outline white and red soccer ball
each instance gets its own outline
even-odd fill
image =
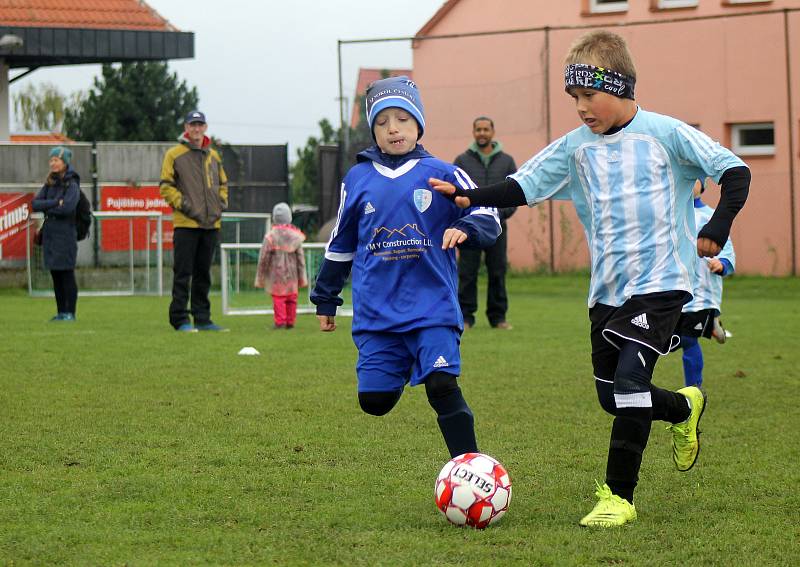
[[[478,529],[482,529],[497,521],[505,514],[511,501],[512,491],[510,478],[504,466],[490,456],[480,453],[466,453],[452,459],[443,467],[435,483],[435,501],[437,507],[451,523],[462,526],[466,525]]]

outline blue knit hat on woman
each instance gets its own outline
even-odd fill
[[[72,151],[64,146],[57,146],[50,150],[48,159],[53,157],[57,157],[63,161],[66,165],[70,165],[72,157]]]
[[[367,120],[371,133],[373,128],[376,116],[384,109],[392,107],[398,107],[410,113],[418,123],[419,129],[419,139],[423,134],[425,126],[424,111],[419,91],[415,83],[406,76],[398,76],[384,79],[373,82],[367,89],[365,100]]]

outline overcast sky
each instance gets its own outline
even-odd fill
[[[228,142],[262,144],[289,143],[291,161],[309,136],[319,134],[317,122],[325,116],[337,127],[339,122],[337,50],[337,40],[413,36],[433,15],[445,0],[234,0],[147,0],[150,5],[178,29],[195,33],[195,59],[170,61],[170,68],[200,92],[200,107],[207,115],[210,133]],[[351,103],[359,67],[397,68],[412,67],[410,41],[360,45],[346,45],[342,48],[344,95]],[[31,83],[52,82],[66,94],[91,87],[93,79],[101,71],[98,65],[41,68],[11,85],[11,94]]]

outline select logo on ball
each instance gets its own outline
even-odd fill
[[[435,502],[437,507],[447,520],[456,525],[482,529],[498,521],[507,511],[511,498],[511,482],[505,467],[492,457],[479,453],[466,453],[451,460],[443,467],[435,483]]]
[[[467,483],[474,485],[475,489],[487,494],[493,492],[494,488],[494,481],[481,475],[467,466],[461,465],[456,467],[451,474],[453,477],[462,479]]]

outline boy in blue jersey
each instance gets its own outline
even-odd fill
[[[547,199],[572,200],[585,230],[591,256],[591,277],[588,306],[591,325],[592,362],[598,399],[602,408],[614,416],[604,484],[597,487],[598,504],[579,522],[581,526],[608,527],[623,525],[637,518],[633,495],[653,420],[667,421],[672,432],[673,461],[680,472],[692,468],[699,452],[698,423],[705,407],[705,393],[693,386],[673,392],[652,385],[652,374],[658,358],[676,348],[680,337],[673,334],[684,304],[691,300],[696,256],[714,257],[726,243],[733,219],[745,202],[750,180],[749,169],[740,159],[699,131],[678,120],[642,110],[634,101],[635,67],[624,40],[616,34],[601,30],[586,34],[575,41],[566,58],[565,89],[573,97],[583,125],[548,145],[503,182],[465,192],[442,180],[430,179],[431,186],[461,206],[532,206]],[[722,184],[721,203],[704,227],[696,233],[691,191],[695,180],[708,175]]]
[[[353,306],[352,336],[358,351],[357,373],[359,405],[365,413],[382,417],[396,405],[407,382],[414,386],[424,383],[428,400],[437,415],[438,423],[451,457],[477,450],[473,415],[455,379],[460,373],[459,343],[464,324],[457,296],[457,271],[453,247],[457,245],[482,248],[493,243],[501,231],[495,208],[463,209],[427,188],[429,177],[441,177],[468,190],[474,185],[463,171],[432,156],[418,142],[425,129],[424,111],[416,85],[403,75],[374,82],[366,92],[366,116],[376,144],[357,155],[357,164],[349,170],[342,183],[338,215],[312,295],[322,332],[334,331],[336,308],[343,303],[339,295],[351,269]]]
[[[680,337],[680,345],[683,351],[682,357],[685,385],[701,387],[702,383],[702,373],[704,364],[702,351],[698,341],[699,337],[713,338],[720,343],[724,343],[726,339],[725,331],[719,319],[723,287],[722,278],[735,273],[735,254],[732,242],[728,239],[720,253],[712,258],[697,258],[696,267],[696,281],[692,301],[684,306],[677,330]],[[693,192],[696,227],[702,227],[713,217],[714,209],[703,203],[700,196],[704,189],[704,180],[697,180]]]

